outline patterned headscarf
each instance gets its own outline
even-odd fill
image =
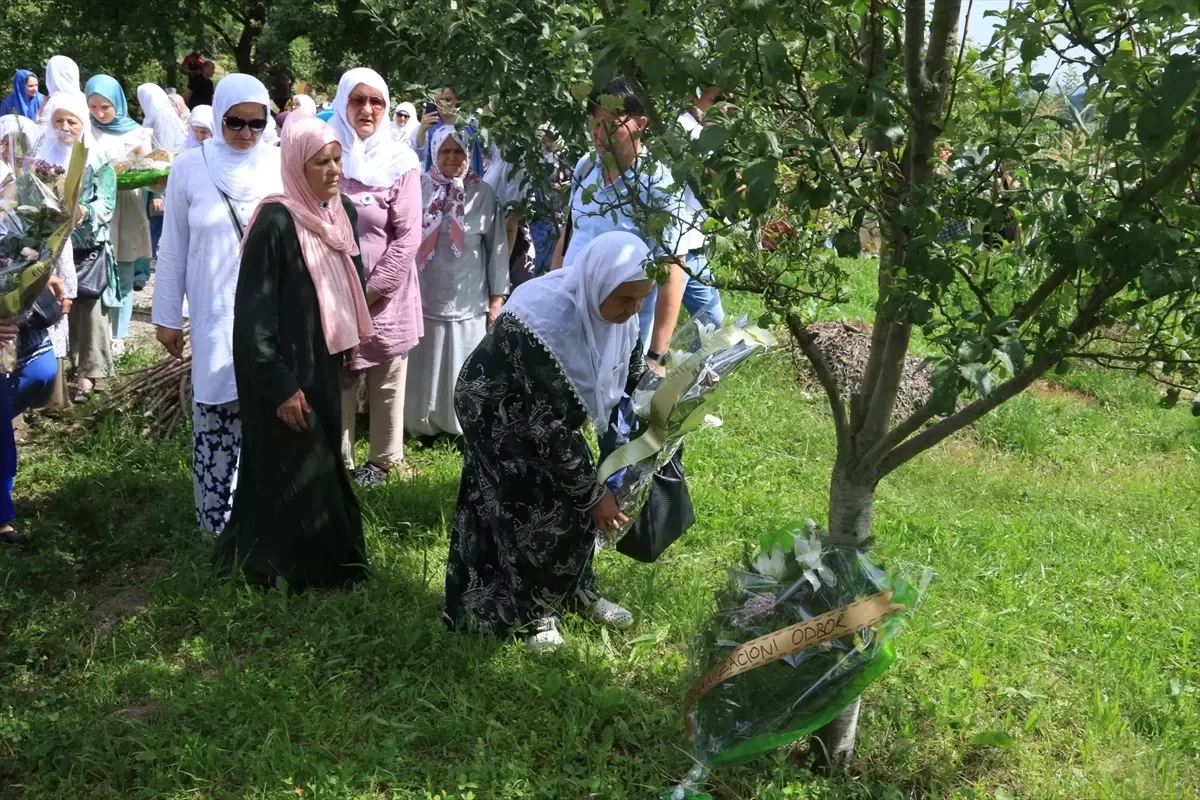
[[[463,221],[465,210],[466,188],[481,180],[480,176],[471,171],[469,163],[465,176],[452,178],[444,175],[437,166],[437,155],[446,139],[452,137],[465,154],[469,153],[468,133],[456,130],[454,126],[446,125],[434,132],[431,138],[431,151],[435,160],[426,175],[433,185],[433,191],[422,217],[422,239],[417,252],[417,266],[422,267],[432,260],[442,227],[448,228],[451,250],[456,258],[461,256],[465,240]]]

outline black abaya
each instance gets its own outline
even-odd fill
[[[262,209],[245,242],[234,308],[233,354],[244,440],[231,519],[217,542],[217,562],[230,573],[240,565],[248,583],[267,586],[283,581],[292,589],[348,586],[366,577],[367,571],[360,509],[340,455],[341,417],[341,375],[345,353],[329,354],[322,329],[316,290],[302,256],[294,222],[282,204],[269,204]],[[298,390],[303,391],[310,409],[306,431],[295,432],[277,417],[276,410]],[[353,225],[358,214],[345,197],[342,201]],[[355,263],[361,279],[362,261],[356,256]]]

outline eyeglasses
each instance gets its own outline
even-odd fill
[[[225,116],[223,119],[224,126],[228,129],[236,132],[242,130],[247,127],[254,133],[260,133],[264,131],[267,126],[267,120],[263,118],[248,120],[234,116]]]
[[[386,105],[385,101],[382,97],[374,96],[356,95],[350,95],[349,101],[350,105],[361,106],[368,104],[375,109],[383,109]]]

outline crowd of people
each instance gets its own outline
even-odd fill
[[[573,610],[606,624],[629,626],[632,614],[598,594],[592,570],[595,542],[626,521],[612,493],[600,483],[585,433],[605,430],[620,399],[647,369],[659,370],[682,308],[722,321],[721,298],[708,283],[700,201],[645,155],[647,115],[630,81],[619,78],[590,96],[591,147],[571,168],[551,127],[542,127],[542,158],[553,167],[555,190],[534,189],[485,137],[449,82],[432,85],[428,101],[393,103],[387,82],[368,67],[345,71],[327,108],[283,84],[233,72],[216,79],[217,65],[193,54],[183,95],[147,83],[135,88],[142,121],[133,119],[120,81],[95,74],[82,86],[75,62],[58,54],[46,65],[47,96],[32,71],[19,70],[0,109],[0,192],[24,149],[63,167],[79,142],[88,156],[76,226],[49,286],[65,317],[46,329],[27,317],[0,321],[0,341],[17,341],[17,365],[0,384],[3,443],[0,541],[22,543],[11,496],[17,461],[10,420],[72,381],[71,400],[84,404],[113,368],[128,335],[135,294],[154,276],[152,316],[158,342],[175,358],[191,357],[193,483],[196,527],[215,538],[216,562],[258,586],[347,587],[369,576],[356,490],[414,474],[405,458],[404,437],[454,436],[465,459],[447,566],[445,619],[452,628],[523,633],[538,650],[561,645],[560,615]],[[169,177],[146,190],[118,191],[117,166],[154,151],[173,154]],[[706,89],[678,119],[684,131],[696,137],[717,94]],[[364,395],[369,416],[367,460],[356,465],[357,411]],[[651,233],[633,205],[662,212],[672,223]],[[541,217],[520,219],[535,192]],[[659,285],[647,275],[655,262],[668,277]]]

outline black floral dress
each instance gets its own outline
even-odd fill
[[[464,463],[447,567],[445,621],[451,627],[500,633],[541,618],[557,616],[577,590],[592,591],[594,580],[592,561],[597,532],[589,510],[603,497],[592,456],[582,433],[588,415],[554,357],[516,316],[503,313],[461,370],[455,389],[455,408],[465,435]]]

